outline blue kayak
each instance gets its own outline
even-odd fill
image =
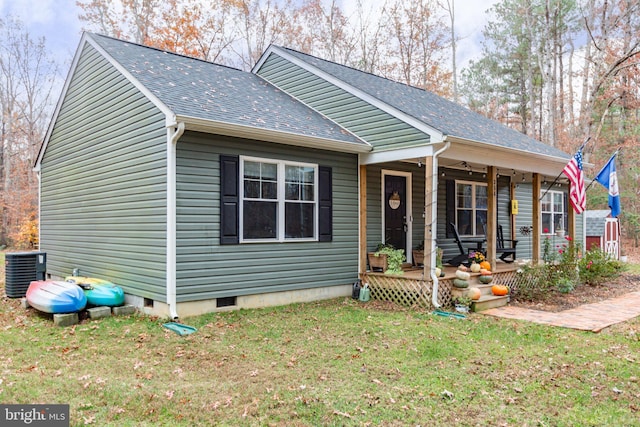
[[[87,304],[87,299],[81,288],[67,282],[50,280],[31,281],[26,293],[26,300],[30,306],[42,312],[55,314],[70,313],[77,312],[85,308]]]
[[[122,288],[109,281],[97,278],[78,276],[69,276],[65,278],[66,282],[77,285],[84,291],[89,305],[94,306],[119,306],[124,304],[124,292]]]

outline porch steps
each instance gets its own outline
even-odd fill
[[[472,302],[471,311],[478,312],[507,305],[508,301],[508,296],[482,295],[479,300]]]
[[[478,282],[478,274],[472,274],[470,281],[470,287],[476,287],[480,289],[481,293],[480,299],[472,302],[471,311],[478,312],[507,305],[510,296],[499,296],[493,295],[491,289],[493,284],[482,284]],[[457,296],[466,292],[466,289],[457,289],[453,288],[452,291],[453,296]]]
[[[471,306],[471,311],[478,312],[490,309],[504,306],[508,303],[509,297],[507,296],[499,296],[493,295],[491,290],[493,283],[487,284],[476,283],[474,286],[480,289],[481,293],[481,296],[479,300],[473,302]],[[477,275],[475,278],[476,282],[478,280]]]

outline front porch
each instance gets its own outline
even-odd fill
[[[379,272],[367,271],[360,274],[360,279],[369,286],[372,299],[394,302],[404,306],[417,307],[430,310],[438,307],[434,304],[433,291],[434,285],[431,278],[425,277],[423,268],[407,265],[403,267],[404,275],[392,275]],[[508,297],[496,297],[491,294],[491,285],[500,284],[508,286],[512,292],[517,290],[521,276],[516,272],[520,266],[516,263],[507,263],[497,262],[493,272],[493,280],[491,284],[485,285],[478,281],[479,273],[471,273],[470,286],[479,288],[482,294],[481,298],[472,305],[472,311],[479,311],[504,305],[508,302]],[[457,267],[445,266],[443,270],[445,276],[438,278],[438,287],[435,302],[442,307],[451,307],[453,298],[462,291],[452,286]]]

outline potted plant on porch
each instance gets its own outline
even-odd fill
[[[452,300],[454,307],[457,312],[465,313],[469,312],[472,301],[471,297],[470,297],[466,295],[459,295],[461,296],[454,297]]]
[[[402,265],[406,258],[404,253],[404,249],[396,249],[391,245],[379,243],[376,252],[368,252],[368,259],[371,271],[380,270],[387,274],[392,274],[399,275],[403,274]]]
[[[423,265],[424,259],[424,241],[421,242],[421,243],[417,245],[415,249],[412,250],[412,253],[413,263],[416,267],[417,266]]]

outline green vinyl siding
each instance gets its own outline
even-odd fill
[[[357,156],[260,142],[191,132],[186,132],[177,144],[177,302],[254,294],[350,284],[358,277],[358,197]],[[220,178],[219,155],[243,155],[282,160],[309,162],[332,167],[333,181],[333,241],[325,242],[244,243],[233,245],[220,245]]]
[[[486,183],[486,178],[482,178],[482,174],[476,173],[469,177],[468,171],[444,168],[440,168],[438,172],[439,180],[438,184],[437,207],[437,219],[436,234],[437,246],[444,250],[443,263],[459,254],[459,249],[452,236],[447,236],[447,229],[449,226],[447,219],[447,200],[446,181],[451,180],[468,181],[482,183]],[[504,238],[509,239],[511,234],[510,227],[509,195],[510,177],[498,177],[497,200],[497,221],[503,228]],[[520,258],[519,252],[515,253]]]
[[[407,249],[409,252],[424,240],[424,222],[423,213],[425,202],[425,184],[424,169],[408,163],[395,162],[371,165],[367,165],[367,251],[372,251],[376,249],[377,245],[383,241],[382,230],[383,218],[382,205],[382,170],[390,171],[405,172],[410,172],[412,185],[411,216],[412,221],[411,247]]]
[[[519,232],[522,227],[533,227],[533,209],[532,184],[528,183],[521,183],[516,186],[516,196],[519,206],[519,212],[516,218],[516,229],[513,237],[518,240],[517,252],[518,258],[528,259],[532,259],[532,244],[533,234],[531,233],[527,236]],[[576,240],[580,246],[584,248],[584,214],[578,214],[575,219],[576,223]],[[557,250],[557,246],[567,242],[563,237],[550,236],[552,249]],[[566,193],[570,190],[565,186],[551,188],[554,191],[563,191]],[[540,240],[540,253],[542,257],[544,241],[547,236],[543,235]],[[549,185],[542,185],[542,194],[546,191]],[[568,205],[564,208],[567,211],[572,208],[567,199]],[[541,193],[537,198],[537,202],[540,202]]]
[[[515,197],[518,202],[518,213],[515,217],[516,230],[514,238],[518,240],[517,249],[516,253],[518,258],[525,259],[531,259],[532,255],[532,245],[533,233],[531,232],[527,235],[520,232],[522,227],[533,227],[533,206],[532,187],[531,183],[520,183],[516,185],[515,193]]]
[[[378,151],[421,145],[429,143],[429,136],[391,115],[304,69],[272,53],[257,73],[261,77],[323,114],[354,134],[371,144]]]
[[[86,44],[80,57],[59,113],[41,164],[41,249],[47,253],[47,272],[54,276],[66,277],[77,267],[83,275],[108,279],[122,286],[125,292],[165,302],[166,228],[166,133],[163,114],[92,47]]]

